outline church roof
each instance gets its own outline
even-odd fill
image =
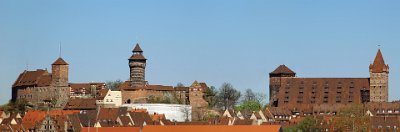
[[[385,64],[382,54],[380,49],[378,49],[378,51],[374,61],[373,64],[370,65],[370,71],[374,73],[379,73],[384,72],[388,69],[388,65]]]
[[[138,43],[137,43],[134,49],[133,48],[133,52],[143,52],[143,51],[140,47]]]
[[[61,57],[57,59],[52,65],[67,65],[69,64],[65,62],[67,61],[64,61]]]
[[[269,74],[295,74],[295,72],[291,70],[291,69],[284,65],[281,65],[272,72]]]

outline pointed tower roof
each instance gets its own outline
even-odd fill
[[[51,65],[67,65],[69,64],[60,57]]]
[[[272,72],[269,74],[296,74],[296,73],[286,66],[285,65],[281,65]]]
[[[133,50],[133,52],[143,52],[143,51],[140,47],[138,42]]]
[[[369,65],[371,66],[369,67],[371,72],[375,73],[388,72],[388,65],[385,64],[383,56],[380,49],[379,48],[374,61],[373,64]]]

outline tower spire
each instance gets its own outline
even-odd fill
[[[388,72],[388,65],[386,65],[382,54],[380,49],[379,47],[375,58],[373,63],[370,66],[370,71],[375,73]]]

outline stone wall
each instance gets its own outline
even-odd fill
[[[371,71],[370,76],[370,98],[371,102],[388,102],[388,73],[382,72],[384,73],[372,73]]]

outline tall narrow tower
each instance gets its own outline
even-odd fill
[[[60,57],[52,64],[52,83],[50,83],[54,86],[68,86],[68,70],[69,64],[67,63]]]
[[[278,107],[278,97],[279,91],[281,87],[281,83],[282,79],[286,78],[290,78],[295,77],[296,73],[286,66],[284,65],[280,65],[280,66],[273,71],[274,72],[269,73],[270,78],[269,93],[269,101],[270,105],[275,106],[273,107]]]
[[[378,51],[374,61],[372,65],[371,63],[369,67],[370,75],[370,101],[373,102],[388,102],[388,82],[389,66],[386,64],[385,63],[380,49],[378,49]]]
[[[131,86],[134,87],[140,87],[145,85],[145,73],[146,61],[147,59],[143,56],[143,52],[138,43],[136,45],[132,52],[133,52],[133,55],[129,58],[130,76]]]

